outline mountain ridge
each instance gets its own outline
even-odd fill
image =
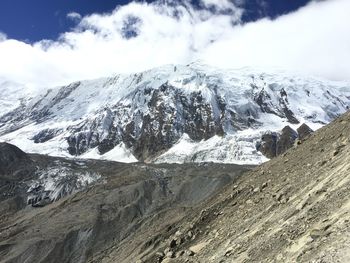
[[[277,132],[289,124],[294,129],[305,123],[313,129],[319,128],[347,110],[350,105],[350,86],[345,83],[328,82],[310,78],[304,78],[286,74],[261,73],[250,69],[230,70],[223,70],[206,66],[199,63],[195,63],[186,66],[170,65],[132,75],[116,75],[110,78],[104,78],[73,83],[69,85],[48,90],[40,95],[22,103],[19,107],[0,116],[0,139],[17,145],[29,152],[37,152],[67,157],[94,158],[128,161],[167,162],[182,162],[186,160],[193,162],[211,161],[218,162],[250,164],[262,163],[268,159],[255,147],[261,140],[262,135],[268,131]],[[182,157],[182,152],[176,151],[174,147],[188,137],[193,145],[186,156]],[[210,153],[214,148],[216,153]]]

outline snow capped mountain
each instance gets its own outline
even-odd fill
[[[0,95],[1,93],[0,102],[0,116],[2,116],[17,108],[21,106],[21,104],[25,104],[26,100],[30,97],[30,93],[28,89],[23,85],[3,80],[0,77]]]
[[[339,83],[297,76],[284,73],[263,73],[249,69],[223,70],[196,63],[185,66],[170,65],[131,75],[116,75],[111,77],[73,83],[67,86],[50,89],[29,99],[27,95],[18,98],[19,91],[11,100],[18,102],[9,106],[7,95],[0,100],[0,139],[17,145],[25,151],[43,153],[59,156],[77,156],[81,158],[97,158],[127,162],[143,161],[150,162],[201,162],[205,161],[256,164],[268,160],[256,149],[262,135],[268,131],[279,131],[287,125],[295,129],[305,122],[313,129],[319,128],[347,110],[350,105],[350,85],[346,83]]]

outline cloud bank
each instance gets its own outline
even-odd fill
[[[97,78],[116,73],[132,73],[167,64],[185,64],[199,59],[210,65],[226,68],[246,67],[275,68],[294,71],[336,80],[350,80],[350,17],[347,12],[350,8],[350,0],[315,1],[297,11],[273,20],[265,19],[242,25],[240,19],[243,11],[227,0],[202,0],[203,9],[195,8],[184,0],[183,5],[134,3],[118,7],[110,14],[98,14],[82,17],[77,13],[67,14],[67,18],[76,21],[76,26],[69,32],[64,33],[57,41],[45,40],[31,44],[7,38],[5,34],[0,33],[0,78],[25,84],[31,87],[47,87],[66,84],[72,81]]]

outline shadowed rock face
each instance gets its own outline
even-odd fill
[[[290,127],[288,126],[287,126],[283,128],[281,134],[277,143],[276,156],[282,154],[294,145],[295,140],[299,137],[298,136],[297,132]]]
[[[5,215],[12,212],[22,208],[26,205],[26,192],[27,188],[24,184],[25,181],[30,181],[36,169],[33,162],[28,155],[15,146],[7,143],[0,143],[0,222]]]
[[[61,129],[45,129],[41,131],[34,136],[33,135],[32,141],[33,139],[34,143],[42,143],[46,142],[63,132]]]
[[[84,189],[89,185],[99,180],[100,176],[97,172],[91,171],[82,163],[70,160],[66,161],[62,159],[29,154],[25,153],[14,145],[0,142],[0,219],[29,205],[33,206],[44,206],[65,197],[66,196]]]
[[[261,141],[257,146],[257,150],[264,154],[266,157],[270,159],[282,154],[292,147],[297,139],[301,140],[305,140],[313,131],[308,125],[303,124],[296,130],[298,131],[293,130],[290,126],[285,126],[280,133],[277,132],[267,133],[262,136]]]
[[[305,140],[308,136],[314,132],[309,126],[304,123],[304,124],[301,125],[297,130],[298,135],[300,140]]]
[[[262,136],[260,145],[259,143],[256,150],[259,150],[265,156],[270,159],[276,157],[277,151],[277,146],[278,134],[276,133],[267,133]]]
[[[298,136],[297,132],[292,129],[291,127],[287,126],[282,129],[281,133],[275,133],[277,132],[264,134],[261,139],[261,143],[256,148],[268,158],[273,158],[279,155],[284,153],[287,150],[292,147],[295,141],[298,137]]]
[[[131,113],[129,122],[124,126],[113,126],[122,118],[121,114],[125,114],[130,109],[124,105],[116,105],[116,109],[107,111],[106,117],[102,120],[94,120],[92,123],[86,123],[79,127],[72,127],[74,133],[67,138],[69,153],[73,155],[80,155],[90,148],[98,147],[100,153],[103,154],[112,149],[121,142],[131,149],[136,158],[142,161],[154,157],[167,150],[179,140],[183,133],[187,133],[191,139],[198,141],[210,138],[215,135],[224,135],[223,128],[224,124],[220,117],[225,115],[225,106],[223,103],[217,113],[215,112],[217,105],[223,100],[218,96],[216,101],[210,103],[205,100],[200,92],[194,92],[189,95],[185,95],[183,91],[166,83],[155,89],[151,89],[137,90],[133,95],[133,99],[137,101],[144,97],[148,98],[147,106],[148,110],[147,115],[137,111]],[[106,128],[108,134],[103,140],[95,131],[101,124],[102,121],[107,125]],[[247,121],[242,120],[241,126],[250,125]],[[139,123],[143,124],[139,127]]]
[[[13,145],[6,143],[0,143],[0,175],[6,175],[11,174],[17,177],[21,175],[25,176],[24,172],[25,174],[26,169],[30,168],[30,167],[32,163],[30,159],[26,153],[25,153],[17,147]]]
[[[118,104],[112,109],[105,109],[104,116],[84,123],[76,127],[70,127],[73,134],[67,137],[68,147],[70,155],[81,155],[90,148],[98,147],[100,153],[103,154],[122,142],[130,149],[139,161],[150,160],[172,147],[185,132],[194,141],[207,140],[215,135],[224,136],[226,130],[243,130],[249,127],[257,127],[263,125],[256,120],[259,109],[263,113],[270,113],[286,119],[291,123],[300,123],[288,107],[288,97],[283,88],[278,94],[279,100],[278,105],[274,105],[270,95],[263,89],[252,87],[253,100],[256,104],[246,111],[237,113],[225,102],[225,98],[218,94],[215,87],[211,87],[212,98],[209,102],[201,91],[192,92],[188,94],[183,90],[168,83],[165,83],[155,89],[148,88],[136,90],[132,95],[132,102],[148,103],[144,106],[148,108],[147,115],[138,110],[130,111],[133,105]],[[130,116],[127,124],[120,126],[120,121],[126,113]],[[103,139],[97,131],[100,126],[105,128],[107,135]],[[279,145],[279,151],[284,151],[284,145]]]
[[[254,99],[259,106],[262,112],[270,113],[286,119],[292,124],[296,124],[300,123],[298,119],[295,117],[293,112],[289,109],[288,105],[289,105],[287,92],[286,92],[284,88],[282,88],[279,93],[278,107],[274,107],[272,106],[273,104],[271,96],[265,89],[262,89],[254,98]]]
[[[12,162],[15,167],[24,160],[33,171],[25,178],[14,177],[11,182],[5,178],[12,178],[17,170],[7,170],[2,178],[0,174],[0,190],[2,194],[0,198],[0,262],[88,262],[103,255],[114,247],[118,247],[125,242],[132,242],[139,251],[145,252],[159,242],[161,236],[150,242],[145,239],[159,229],[171,229],[171,225],[184,217],[186,213],[210,197],[220,189],[235,180],[251,167],[232,165],[202,164],[194,165],[161,165],[129,164],[92,160],[73,160],[32,154],[28,155],[12,145],[2,145],[0,154],[1,158],[13,150]],[[131,252],[125,249],[124,256]],[[17,190],[13,191],[14,184]]]

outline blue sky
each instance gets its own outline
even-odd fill
[[[262,71],[280,70],[335,80],[350,81],[350,0],[342,0],[183,0],[176,2],[169,0],[160,0],[156,2],[124,2],[112,0],[0,0],[0,81],[9,81],[21,83],[33,88],[63,85],[79,80],[106,77],[116,73],[134,73],[169,64],[187,64],[199,60],[208,65],[223,68],[231,68],[251,67]]]
[[[131,1],[121,0],[0,0],[0,31],[4,33],[10,38],[31,42],[38,41],[44,39],[56,39],[62,33],[68,31],[75,26],[75,22],[67,18],[67,14],[71,12],[76,12],[83,16],[90,14],[109,12],[116,8],[119,5],[124,5]],[[241,5],[245,10],[242,17],[243,22],[253,21],[266,16],[274,18],[282,14],[285,14],[295,10],[305,5],[310,0],[270,0],[264,2],[260,0],[246,0]],[[199,8],[198,1],[191,1]]]
[[[119,4],[124,4],[129,1],[102,0],[0,0],[0,31],[4,32],[8,37],[23,40],[36,41],[44,39],[55,39],[59,34],[68,30],[75,25],[65,16],[72,11],[78,12],[82,15],[107,12],[112,10]]]

